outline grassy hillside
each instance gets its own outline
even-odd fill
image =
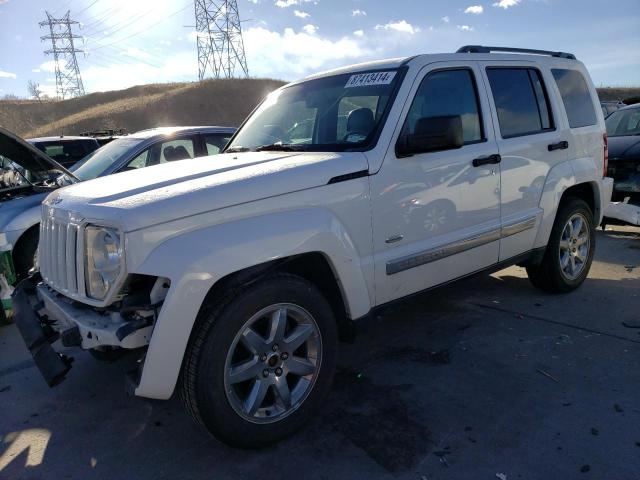
[[[29,100],[0,100],[0,124],[26,138],[38,136],[66,134],[71,135],[90,130],[110,128],[123,128],[129,132],[160,126],[179,125],[208,125],[237,126],[266,95],[284,83],[270,79],[224,79],[192,83],[155,84],[138,86],[123,90],[91,94],[72,100],[40,102]],[[640,95],[640,88],[599,88],[598,92],[602,100],[619,100]]]
[[[223,79],[192,83],[155,84],[138,86],[123,90],[89,94],[83,97],[62,101],[39,102],[28,100],[6,100],[0,102],[0,124],[26,138],[45,135],[78,134],[84,131],[107,128],[123,128],[129,132],[160,126],[179,125],[208,125],[237,126],[266,95],[284,83],[269,79]]]

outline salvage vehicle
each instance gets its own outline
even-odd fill
[[[142,131],[116,140],[90,154],[70,168],[73,174],[45,155],[40,155],[38,164],[46,167],[46,171],[58,176],[64,169],[65,175],[61,185],[50,180],[49,173],[45,175],[47,186],[38,185],[11,191],[0,198],[0,238],[7,238],[8,245],[12,245],[12,260],[16,271],[5,274],[7,279],[12,278],[12,273],[19,279],[23,278],[32,266],[38,242],[41,202],[51,190],[59,186],[80,180],[86,180],[164,162],[215,154],[225,146],[236,129],[228,127],[168,127]],[[8,160],[22,166],[22,157],[30,159],[34,152],[25,145],[14,134],[5,140],[14,142],[13,158],[9,155]],[[17,177],[19,183],[24,178],[13,169],[8,169],[6,175]],[[30,179],[41,172],[31,172]],[[10,134],[2,129],[0,136]],[[80,136],[84,140],[96,141]]]
[[[480,271],[516,264],[525,266],[533,285],[552,292],[569,292],[582,285],[589,271],[595,250],[595,230],[610,199],[613,180],[605,178],[607,155],[605,126],[597,95],[584,65],[569,53],[475,46],[450,54],[433,54],[371,62],[325,72],[285,86],[268,95],[236,133],[221,156],[183,163],[179,171],[166,164],[82,183],[51,193],[43,203],[38,274],[22,282],[13,294],[17,325],[45,380],[53,386],[66,376],[71,365],[48,343],[59,336],[63,344],[89,350],[130,350],[140,357],[128,380],[134,395],[167,400],[177,389],[190,415],[216,437],[236,447],[258,447],[283,439],[302,427],[322,403],[332,383],[339,339],[350,340],[358,323],[397,300]],[[430,228],[430,191],[456,208],[435,228]]]
[[[38,224],[40,220],[40,204],[50,192],[60,187],[74,183],[76,179],[69,171],[38,149],[4,128],[0,127],[0,273],[10,284],[18,278],[24,278],[33,264],[38,242]]]
[[[619,100],[617,101],[604,101],[600,102],[601,108],[605,119],[612,113],[616,111],[621,108],[625,107],[625,103]]]
[[[640,200],[640,104],[635,104],[620,109],[610,115],[606,120],[606,125],[609,142],[609,157],[608,176],[614,178],[613,199],[619,201],[628,196]]]
[[[68,168],[89,154],[100,148],[100,143],[94,138],[90,138],[82,136],[61,136],[57,137],[53,136],[27,139],[27,141],[56,161],[59,164]]]

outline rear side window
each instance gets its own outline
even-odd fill
[[[577,128],[596,124],[597,120],[593,102],[586,82],[583,76],[579,71],[564,69],[552,69],[552,73],[556,82],[562,98],[571,128]]]
[[[487,74],[496,108],[502,137],[507,138],[539,133],[554,129],[553,119],[544,83],[538,70],[530,68],[487,68]]]
[[[459,115],[462,121],[464,143],[472,143],[482,141],[484,137],[474,78],[472,72],[467,69],[436,71],[428,74],[422,82],[411,105],[403,130],[407,134],[415,132],[415,126],[419,119],[442,116]]]

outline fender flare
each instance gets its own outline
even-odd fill
[[[139,265],[129,265],[129,272],[170,278],[171,286],[154,327],[138,386],[135,391],[136,395],[167,400],[172,394],[179,375],[184,354],[197,316],[208,293],[217,282],[229,275],[266,262],[306,253],[321,253],[327,258],[336,276],[343,294],[348,315],[354,319],[369,312],[372,303],[362,265],[362,258],[370,258],[370,252],[359,253],[341,221],[328,210],[320,206],[251,217],[187,232],[167,239],[156,247]]]

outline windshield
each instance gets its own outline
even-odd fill
[[[302,82],[272,93],[267,98],[247,121],[225,151],[276,150],[342,151],[364,150],[374,143],[396,85],[401,80],[399,70],[384,70],[372,72],[338,75]]]
[[[606,120],[606,128],[608,136],[612,137],[617,136],[623,136],[640,135],[640,108],[633,108],[631,109],[619,110],[611,114]]]
[[[70,168],[76,177],[82,180],[87,180],[96,178],[102,174],[112,165],[130,152],[134,148],[143,142],[144,139],[128,137],[115,140],[98,149],[81,160],[77,164]]]

